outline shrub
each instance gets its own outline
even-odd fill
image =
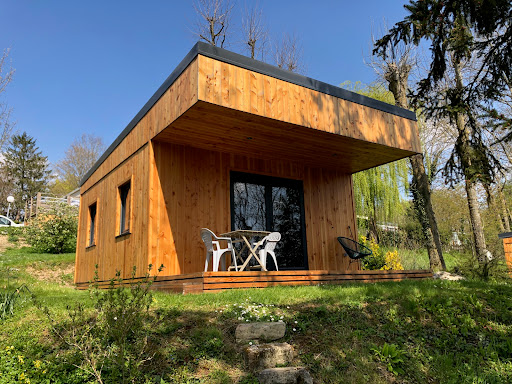
[[[78,223],[78,208],[64,203],[56,202],[58,203],[51,203],[41,211],[26,229],[26,234],[27,242],[38,251],[44,253],[57,253],[74,252],[76,248],[77,231]]]
[[[366,257],[362,259],[362,268],[365,270],[402,270],[404,269],[399,255],[397,250],[392,251],[388,251],[384,254],[381,249],[378,243],[373,239],[367,240],[365,236],[361,236],[360,241],[372,251],[372,255]]]
[[[378,244],[373,238],[368,241],[366,237],[362,236],[360,238],[361,243],[368,247],[372,251],[372,255],[366,257],[362,259],[362,268],[366,270],[377,270],[381,269],[385,266],[386,262],[385,257],[382,253]]]
[[[7,233],[8,239],[7,237],[8,242],[13,243],[18,243],[21,237],[25,236],[24,235],[24,229],[26,228],[20,227],[10,227],[7,229]]]
[[[131,383],[144,382],[143,368],[146,363],[152,359],[152,354],[148,345],[150,332],[153,328],[152,323],[153,318],[148,311],[153,300],[150,288],[154,280],[147,272],[144,278],[135,280],[136,272],[135,266],[127,287],[126,281],[120,278],[120,272],[116,272],[116,278],[111,280],[108,289],[99,291],[97,281],[97,272],[91,293],[94,303],[94,309],[92,313],[86,311],[81,303],[67,310],[71,321],[58,323],[54,320],[48,308],[42,308],[52,323],[54,333],[70,347],[74,354],[73,359],[81,362],[79,368],[91,375],[100,383]]]

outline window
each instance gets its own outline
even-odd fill
[[[276,254],[279,253],[279,270],[308,269],[305,230],[303,187],[302,181],[251,174],[236,172],[231,172],[231,220],[232,230],[238,229],[276,231],[281,233],[282,237],[276,248]],[[272,267],[273,263],[266,265]]]
[[[89,239],[88,246],[94,246],[95,244],[96,219],[97,207],[97,203],[93,203],[93,204],[89,206]]]
[[[129,233],[130,217],[130,195],[131,183],[127,182],[118,188],[119,190],[120,211],[119,222],[119,235],[121,235]]]
[[[0,223],[1,225],[5,225],[7,226],[11,225],[10,221],[3,217],[0,217]]]

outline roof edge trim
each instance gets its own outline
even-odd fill
[[[286,70],[277,67],[203,42],[197,42],[185,57],[135,116],[80,181],[80,188],[149,111],[189,65],[199,54],[214,59],[281,80],[313,90],[398,116],[417,122],[416,114],[411,111],[332,85]]]

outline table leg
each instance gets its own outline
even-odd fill
[[[242,266],[239,270],[242,271],[244,270],[252,257],[254,257],[260,265],[262,271],[267,271],[267,269],[262,265],[261,261],[255,252],[262,243],[263,239],[257,242],[254,246],[255,247],[251,247],[250,243],[245,236],[243,238],[245,242],[245,247],[246,245],[249,251],[249,254],[246,260]]]

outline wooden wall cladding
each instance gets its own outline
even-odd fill
[[[130,277],[133,266],[136,266],[138,275],[143,275],[147,269],[148,254],[147,249],[149,196],[147,186],[149,182],[149,146],[145,145],[122,163],[104,178],[97,183],[81,196],[76,264],[75,269],[75,282],[83,283],[92,280],[96,263],[98,267],[99,280],[107,280],[115,276],[116,270],[120,270],[123,278]],[[131,203],[130,234],[118,237],[119,227],[118,219],[119,205],[117,194],[119,186],[129,180],[131,181]],[[97,202],[96,224],[97,228],[96,245],[92,247],[87,247],[88,208],[93,202]]]
[[[197,60],[193,60],[190,64],[179,77],[150,110],[105,160],[84,184],[81,188],[82,193],[87,190],[116,167],[127,158],[144,145],[152,138],[168,126],[178,117],[193,105],[197,100]]]
[[[198,99],[214,104],[257,115],[336,134],[415,152],[420,152],[421,148],[417,128],[417,122],[361,105],[268,76],[200,55],[198,55]]]
[[[504,248],[505,254],[505,258],[509,271],[509,272],[512,277],[512,237],[508,237],[510,238],[504,238],[503,241]]]
[[[204,270],[205,249],[199,235],[200,229],[206,227],[217,233],[230,231],[230,189],[229,179],[230,171],[246,172],[293,179],[303,180],[304,184],[307,248],[310,269],[346,270],[360,268],[358,263],[350,264],[336,240],[336,236],[350,236],[348,226],[355,230],[351,176],[340,172],[306,167],[300,163],[281,160],[267,160],[206,150],[156,141],[152,143],[153,156],[150,172],[150,206],[149,261],[155,265],[165,264],[163,275],[175,275],[197,272]]]

